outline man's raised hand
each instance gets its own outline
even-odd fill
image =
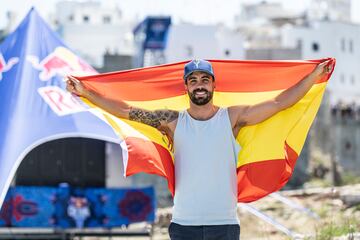
[[[83,84],[77,79],[72,76],[68,76],[65,78],[66,82],[66,88],[69,92],[78,96],[85,96],[86,92],[86,90]]]
[[[333,70],[334,64],[330,62],[332,61],[330,60],[328,60],[318,64],[314,71],[316,75],[321,75],[328,74]]]

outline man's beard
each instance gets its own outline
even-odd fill
[[[190,99],[192,102],[193,103],[200,106],[204,105],[208,103],[212,100],[213,94],[213,92],[210,92],[205,89],[195,89],[191,94],[188,90],[188,94],[190,98]],[[201,92],[204,91],[206,93],[205,96],[197,97],[196,94],[197,92]]]

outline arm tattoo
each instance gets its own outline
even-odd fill
[[[168,123],[173,121],[178,118],[179,113],[177,112],[179,111],[169,110],[160,110],[150,111],[142,109],[135,108],[131,108],[130,112],[129,113],[129,120],[131,120],[143,123],[151,126],[156,128],[160,127],[161,123],[164,122]]]

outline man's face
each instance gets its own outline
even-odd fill
[[[215,83],[212,76],[210,74],[203,72],[194,72],[187,77],[185,87],[192,102],[193,103],[200,106],[206,104],[212,100],[214,88],[215,88]]]

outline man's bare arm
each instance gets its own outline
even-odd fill
[[[80,81],[73,77],[69,76],[67,78],[67,90],[72,93],[86,98],[93,103],[98,106],[110,113],[118,117],[127,119],[143,123],[149,125],[153,127],[158,128],[163,124],[163,125],[171,122],[177,119],[178,115],[178,112],[173,110],[157,110],[151,111],[139,108],[135,108],[129,105],[125,102],[117,99],[111,99],[101,95],[91,89],[87,89]]]
[[[305,78],[295,85],[279,94],[278,96],[273,99],[250,106],[235,106],[230,108],[234,119],[233,124],[234,127],[239,126],[251,125],[259,123],[267,119],[277,113],[290,107],[299,101],[311,88],[316,81],[325,74],[329,73],[333,67],[329,65],[329,61],[325,62],[321,63],[315,68],[313,72],[306,76]]]

